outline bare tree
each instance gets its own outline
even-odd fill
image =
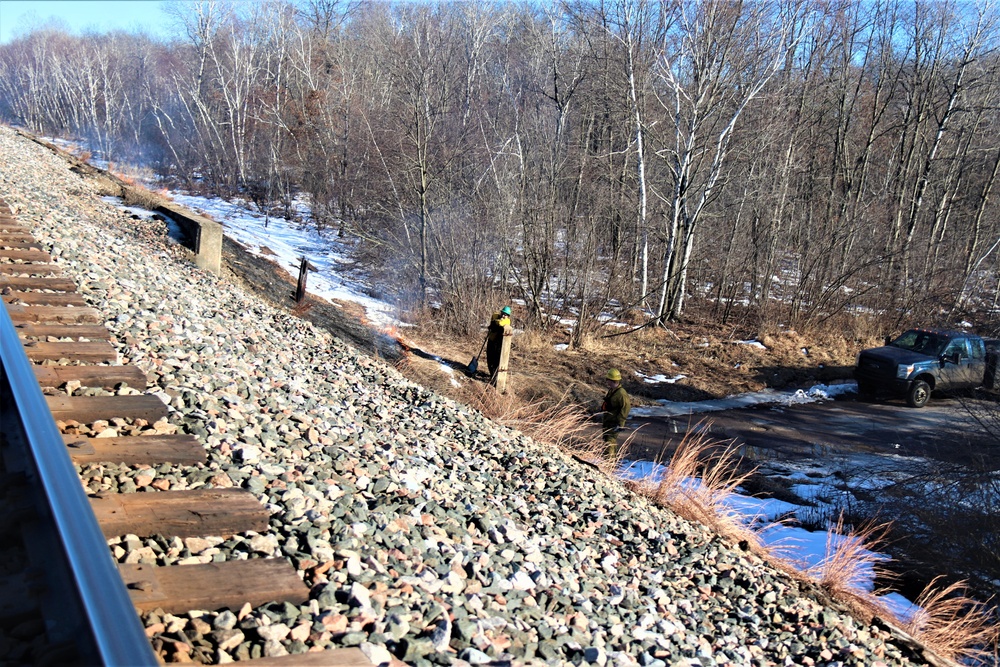
[[[798,43],[786,38],[799,17],[797,5],[767,5],[708,1],[693,3],[674,2],[667,6],[669,29],[664,33],[657,70],[657,94],[665,112],[666,130],[659,138],[656,154],[665,163],[670,178],[667,190],[661,193],[669,208],[663,259],[663,273],[658,316],[661,320],[679,317],[683,311],[688,269],[701,217],[721,183],[739,117],[768,84]]]

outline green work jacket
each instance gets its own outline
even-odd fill
[[[602,425],[605,430],[617,427],[624,427],[630,410],[630,400],[628,395],[621,384],[608,392],[603,402],[602,409],[604,413],[602,419]]]

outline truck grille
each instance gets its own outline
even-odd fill
[[[889,362],[867,357],[862,357],[859,361],[859,370],[870,376],[874,376],[895,377],[895,365]]]

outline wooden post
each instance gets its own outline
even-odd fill
[[[508,370],[512,338],[510,325],[505,327],[502,343],[498,370],[495,379],[495,387],[498,392],[502,394],[506,393],[508,374]]]
[[[300,268],[295,298],[296,303],[300,303],[304,300],[306,293],[307,276],[309,265],[305,255],[301,259]]]

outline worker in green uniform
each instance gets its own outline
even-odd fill
[[[621,375],[618,369],[611,368],[606,375],[606,381],[609,389],[602,404],[602,418],[603,438],[605,446],[604,457],[613,461],[618,452],[617,441],[618,433],[625,425],[631,407],[629,396],[621,385]]]
[[[511,316],[512,311],[510,306],[504,306],[501,310],[493,314],[488,329],[486,348],[487,364],[491,380],[495,378],[500,366],[503,337],[512,335]]]

